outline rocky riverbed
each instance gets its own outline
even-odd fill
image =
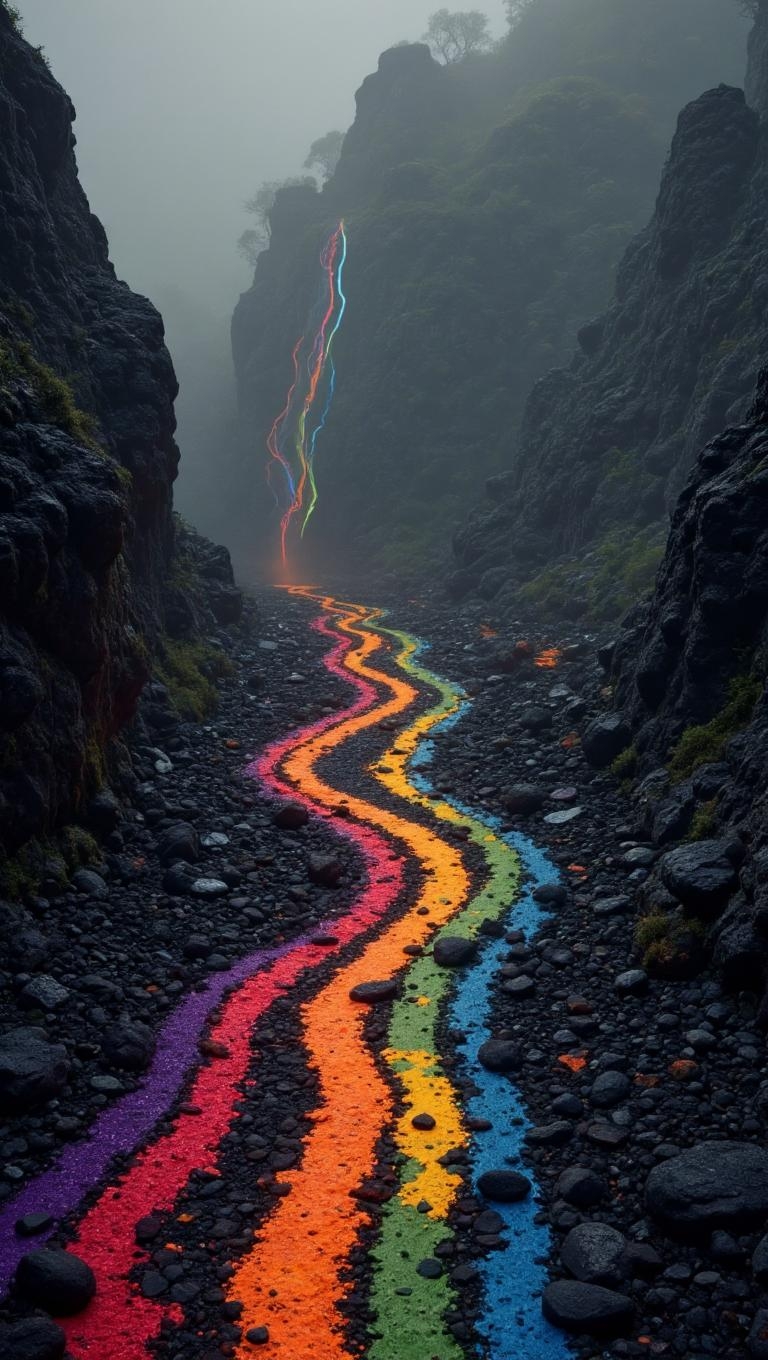
[[[2,1034],[0,1039],[0,1261],[8,1284],[2,1351],[17,1360],[78,1356],[214,1356],[280,1350],[281,1325],[298,1360],[307,1312],[297,1301],[290,1326],[260,1295],[247,1262],[283,1281],[289,1267],[318,1287],[313,1237],[296,1238],[291,1206],[302,1199],[351,1218],[350,1249],[336,1266],[336,1301],[344,1298],[329,1335],[341,1355],[503,1354],[484,1329],[489,1293],[482,1262],[497,1257],[512,1278],[530,1274],[530,1318],[507,1306],[517,1355],[768,1355],[768,1089],[757,996],[721,982],[695,930],[678,976],[635,934],[662,859],[672,848],[653,839],[607,767],[614,743],[610,725],[592,723],[605,701],[598,640],[573,633],[542,637],[521,624],[498,635],[480,611],[457,621],[432,600],[390,603],[389,623],[432,645],[420,662],[471,699],[447,726],[435,728],[429,775],[434,809],[386,785],[402,733],[429,717],[436,694],[401,667],[391,640],[360,671],[322,665],[331,648],[371,634],[359,621],[345,641],[331,613],[327,633],[309,626],[322,607],[306,599],[266,592],[248,612],[242,630],[221,630],[215,640],[232,662],[215,719],[201,726],[177,721],[163,692],[153,686],[133,738],[130,800],[120,805],[104,795],[90,811],[101,855],[63,881],[53,872],[23,904],[4,904]],[[449,1087],[436,1119],[429,1109],[414,1110],[387,1063],[401,963],[382,978],[364,972],[386,934],[411,910],[404,956],[420,964],[438,927],[443,938],[436,962],[460,988],[480,958],[496,960],[488,1011],[490,1047],[477,1060],[519,1094],[521,1157],[477,1178],[478,1149],[486,1131],[475,1111],[435,1153],[432,1203],[426,1194],[413,1208],[440,1228],[429,1254],[413,1259],[414,1279],[394,1284],[384,1303],[377,1245],[404,1195],[403,1127],[421,1117],[423,1133],[471,1100],[479,1080],[444,1006],[435,1031],[438,1055]],[[529,843],[553,868],[531,894],[542,917],[535,934],[519,924],[513,900],[480,930],[479,949],[451,946],[452,918],[429,891],[428,857],[444,844],[445,873],[462,873],[477,896],[489,879],[481,848],[464,825],[439,822],[440,806],[460,805],[489,826],[502,849]],[[340,1171],[322,1152],[323,1123],[357,1072],[338,1084],[329,1065],[338,1040],[313,1022],[324,997],[335,997],[342,1030],[349,980],[389,984],[367,999],[353,1057],[386,1104],[342,1205],[331,1203]],[[738,845],[690,842],[664,879],[686,894],[718,893],[738,871]],[[400,1307],[411,1328],[439,1327],[444,1350],[419,1349],[419,1334],[387,1353],[387,1330]],[[525,1259],[526,1239],[511,1242],[503,1206],[527,1203],[537,1260]],[[267,783],[252,759],[283,743],[270,778],[294,781],[295,798]],[[377,807],[385,821],[357,841],[358,802]],[[413,686],[401,713],[378,713],[391,685]],[[319,796],[309,777],[338,791],[322,814],[307,803]],[[436,1219],[437,1186],[451,1178],[451,1203]],[[312,731],[317,765],[290,765],[305,751]],[[358,723],[343,745],[332,747],[333,730]],[[422,1088],[437,1110],[443,1087]],[[364,670],[375,664],[384,679],[373,683]]]

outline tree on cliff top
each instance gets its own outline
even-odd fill
[[[338,165],[345,137],[343,132],[336,130],[329,132],[314,142],[304,163],[304,169],[311,170],[317,167],[321,171],[324,181],[329,180]]]
[[[424,38],[434,53],[446,64],[456,63],[471,53],[488,49],[492,43],[487,16],[479,11],[450,11],[446,7],[430,15],[428,28]]]
[[[242,233],[238,241],[238,250],[250,264],[255,265],[259,255],[268,247],[271,236],[271,224],[270,217],[278,192],[283,188],[299,186],[305,186],[317,189],[316,180],[311,176],[289,178],[281,181],[268,181],[263,183],[252,198],[245,203],[245,210],[255,218],[256,225]]]

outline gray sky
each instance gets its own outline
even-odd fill
[[[249,284],[249,270],[236,254],[235,241],[248,222],[241,205],[261,181],[297,173],[312,141],[332,127],[346,128],[354,115],[354,92],[383,49],[404,38],[418,39],[441,0],[18,0],[29,40],[44,47],[57,77],[69,92],[78,111],[76,126],[81,177],[94,210],[106,225],[117,270],[134,287],[160,298],[167,287],[180,288],[220,314],[230,312],[239,292]],[[502,0],[478,0],[499,34],[504,30]]]

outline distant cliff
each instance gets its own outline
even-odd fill
[[[497,53],[444,69],[421,45],[385,52],[377,72],[364,82],[337,172],[321,194],[301,187],[280,194],[273,216],[271,246],[259,259],[253,287],[241,300],[232,326],[239,399],[238,445],[226,466],[212,470],[229,497],[220,528],[247,561],[256,525],[269,524],[270,500],[264,477],[266,436],[291,383],[291,354],[316,300],[321,242],[342,217],[349,233],[348,310],[337,343],[338,390],[318,454],[320,501],[307,541],[308,561],[414,570],[444,562],[450,532],[489,476],[507,466],[523,404],[533,380],[570,355],[578,329],[611,295],[613,271],[633,233],[647,220],[676,109],[713,79],[741,78],[745,28],[731,0],[652,0],[640,10],[627,0],[540,0]]]
[[[176,558],[170,497],[178,463],[173,405],[177,387],[158,312],[114,276],[103,229],[91,212],[77,177],[72,126],[74,110],[41,56],[22,39],[9,12],[0,7],[0,858],[80,814],[106,778],[109,743],[131,719],[165,629]],[[231,589],[231,571],[221,588]]]
[[[452,585],[457,595],[475,589],[502,608],[514,608],[520,596],[557,612],[616,614],[651,580],[666,534],[667,519],[700,448],[726,424],[743,418],[752,400],[756,375],[768,352],[768,144],[762,117],[768,108],[768,10],[762,7],[751,40],[746,93],[723,85],[709,91],[682,111],[652,222],[630,245],[619,269],[615,301],[609,312],[582,328],[578,353],[569,368],[550,373],[537,384],[527,405],[519,450],[507,475],[489,487],[495,508],[477,510],[455,539],[459,568]]]

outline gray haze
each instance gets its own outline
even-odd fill
[[[18,0],[27,39],[43,47],[54,72],[77,106],[78,167],[93,210],[105,224],[117,272],[135,289],[149,295],[162,312],[181,388],[177,409],[182,460],[176,504],[205,531],[207,522],[204,465],[216,456],[216,443],[233,411],[234,385],[229,344],[230,318],[239,293],[250,285],[251,270],[235,249],[238,236],[251,224],[242,207],[261,182],[299,173],[312,141],[332,128],[346,129],[354,117],[354,91],[376,64],[380,52],[402,39],[419,39],[440,0]],[[503,0],[487,0],[483,7],[499,36],[506,30]]]
[[[114,263],[130,285],[156,298],[168,287],[191,294],[198,305],[229,312],[249,279],[248,268],[235,252],[236,239],[249,223],[241,207],[261,181],[298,173],[312,141],[332,127],[347,128],[354,114],[354,92],[383,49],[404,38],[419,39],[438,0],[18,0],[29,41],[43,46],[54,71],[77,107],[78,160],[84,186],[109,235]],[[490,0],[484,5],[498,33],[504,32],[502,0]]]

